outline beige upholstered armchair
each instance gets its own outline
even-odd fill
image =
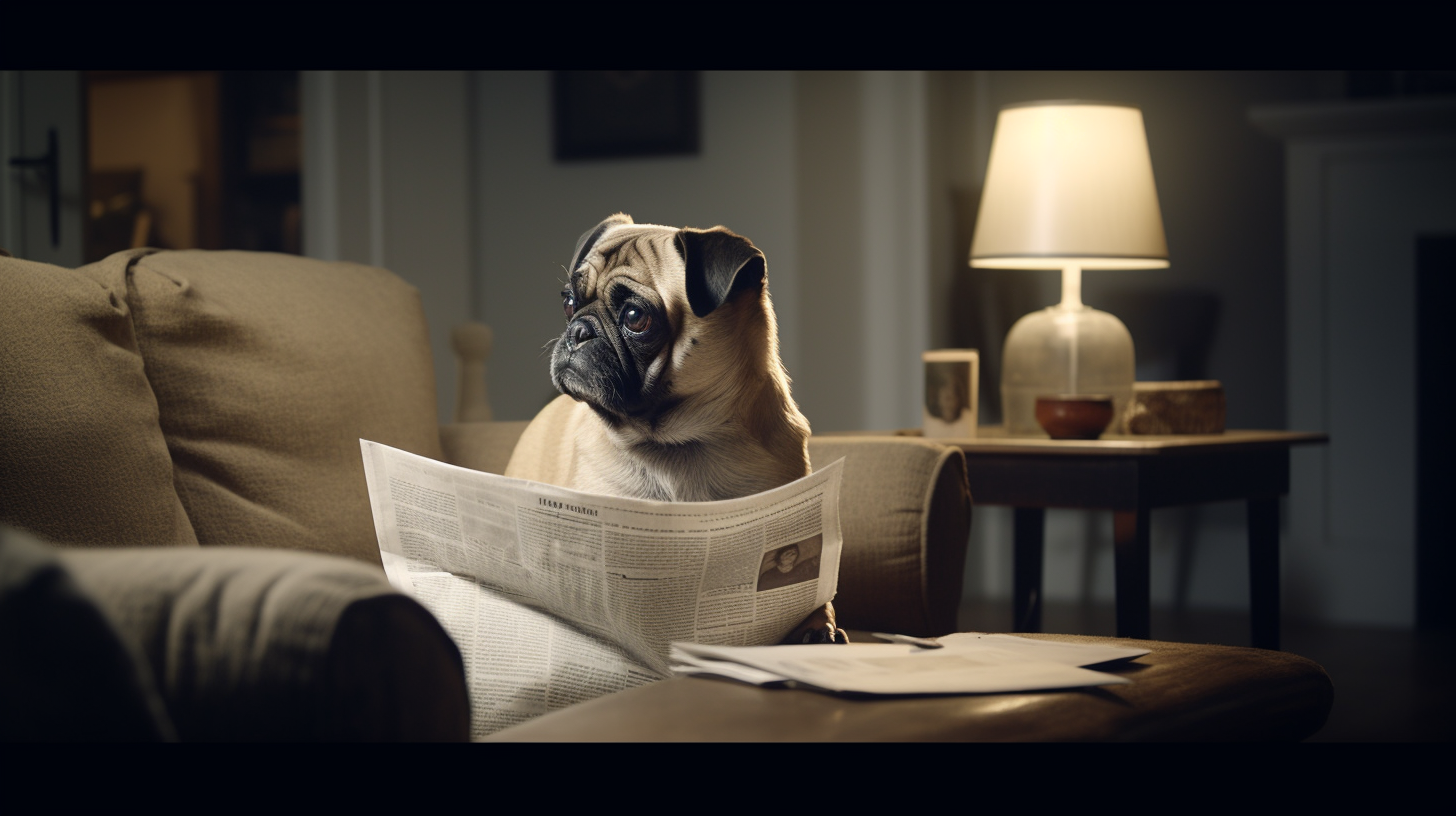
[[[99,685],[131,691],[133,716],[104,735],[219,739],[458,738],[468,733],[464,668],[456,644],[424,608],[389,587],[380,565],[357,440],[362,437],[463,466],[500,472],[526,423],[467,421],[439,427],[427,331],[416,291],[386,270],[262,253],[131,250],[75,270],[0,257],[0,514],[5,614],[0,640],[11,669],[0,681],[48,691],[28,703],[30,736],[103,736],[77,706]],[[846,537],[838,607],[843,625],[931,635],[954,630],[970,510],[960,453],[925,441],[813,440],[815,465],[846,456],[842,526]],[[490,338],[483,326],[455,332],[464,382],[458,417],[489,417],[482,376]],[[107,671],[73,672],[88,650],[110,656]],[[80,606],[92,610],[75,621],[53,610]]]

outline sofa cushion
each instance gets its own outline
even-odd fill
[[[441,458],[433,368],[426,325],[417,290],[387,271],[350,263],[328,262],[273,253],[139,250],[131,252],[124,283],[147,375],[160,407],[160,423],[176,469],[176,489],[201,544],[283,547],[347,555],[374,564],[380,563],[358,441],[364,438],[434,458]]]
[[[172,464],[159,422],[157,401],[149,385],[125,298],[125,287],[108,287],[86,272],[0,256],[0,442],[0,521],[24,528],[51,542],[88,546],[196,546],[197,539],[175,491]]]

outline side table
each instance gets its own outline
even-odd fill
[[[1117,637],[1150,638],[1150,511],[1155,508],[1231,500],[1247,501],[1251,600],[1252,643],[1257,648],[1279,649],[1280,634],[1279,499],[1289,492],[1289,450],[1294,445],[1327,443],[1326,433],[1232,430],[1216,435],[1147,436],[1107,435],[1095,442],[1007,437],[1002,427],[982,427],[976,440],[939,440],[959,447],[965,452],[971,497],[976,504],[1008,506],[1014,508],[1014,622],[1019,631],[1040,632],[1045,510],[1049,508],[1099,509],[1113,511]]]

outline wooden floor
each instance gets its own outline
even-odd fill
[[[1321,663],[1335,686],[1335,702],[1325,727],[1308,741],[1318,742],[1450,742],[1456,735],[1456,696],[1452,692],[1456,660],[1456,637],[1449,633],[1429,634],[1402,629],[1324,625],[1285,621],[1282,637],[1284,649]],[[1152,637],[1159,640],[1250,646],[1248,615],[1237,612],[1153,609]],[[1044,631],[1075,634],[1115,635],[1115,619],[1112,605],[1050,604],[1043,611]],[[1004,601],[970,601],[961,606],[960,630],[1008,632],[1011,625],[1010,600]]]

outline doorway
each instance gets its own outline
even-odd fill
[[[233,249],[301,254],[301,126],[298,71],[92,71],[81,74],[85,129],[84,262],[93,262],[122,249],[145,246],[167,249]]]

